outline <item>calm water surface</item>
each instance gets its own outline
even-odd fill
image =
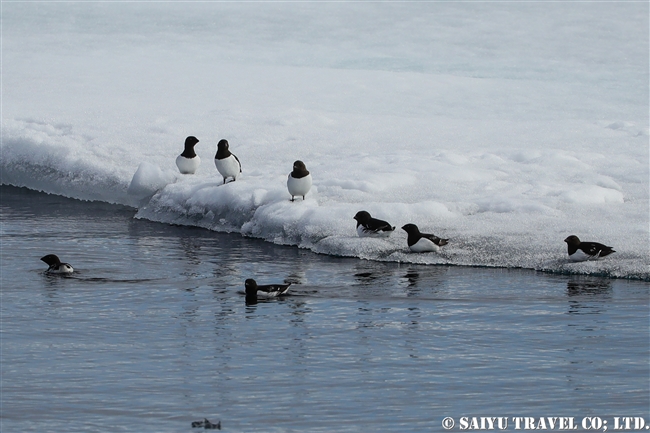
[[[649,421],[649,284],[644,282],[543,274],[530,271],[390,264],[325,256],[233,235],[135,220],[132,208],[71,200],[5,186],[1,187],[2,237],[1,272],[1,359],[2,381],[0,429],[4,432],[192,432],[191,421],[202,419],[221,420],[224,431],[249,432],[363,431],[368,432],[442,432],[441,421],[446,416],[570,416],[640,416]],[[246,306],[242,282],[251,276],[261,283],[294,281],[292,297]],[[77,269],[73,277],[48,277],[40,257],[54,252]]]

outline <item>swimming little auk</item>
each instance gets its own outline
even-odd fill
[[[241,164],[238,158],[230,152],[228,140],[223,139],[217,143],[217,150],[214,161],[218,171],[223,177],[225,185],[227,178],[232,178],[232,181],[235,181],[241,172]]]
[[[220,419],[217,423],[214,423],[210,422],[207,418],[203,418],[205,419],[201,421],[195,421],[191,423],[191,427],[194,428],[215,429],[221,430],[221,423]]]
[[[448,244],[448,239],[444,239],[434,235],[420,232],[418,227],[414,224],[406,224],[401,228],[408,233],[407,244],[412,252],[438,252],[441,246]]]
[[[280,284],[258,285],[254,279],[246,279],[245,283],[246,303],[253,303],[257,302],[258,298],[271,298],[281,296],[287,294],[291,283]]]
[[[192,136],[188,136],[185,141],[185,148],[183,152],[176,159],[176,164],[181,174],[194,174],[198,168],[200,164],[201,160],[199,156],[195,153],[194,147],[199,141],[196,137]]]
[[[567,243],[569,259],[575,262],[580,262],[590,260],[596,260],[601,257],[604,257],[615,252],[612,248],[603,244],[594,242],[581,242],[577,236],[571,235],[563,241]]]
[[[49,267],[46,271],[47,273],[56,274],[71,274],[74,270],[70,264],[66,263],[62,263],[58,257],[54,254],[49,254],[39,259],[46,263]]]
[[[357,232],[359,237],[388,237],[395,229],[395,227],[390,225],[388,222],[374,218],[366,211],[360,211],[353,217],[357,222]]]
[[[288,191],[291,195],[291,201],[293,202],[295,196],[302,196],[305,200],[305,195],[309,192],[312,185],[312,178],[310,173],[306,168],[305,164],[302,161],[298,160],[293,163],[293,171],[289,174],[287,182]]]

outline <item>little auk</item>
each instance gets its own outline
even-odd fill
[[[425,233],[421,233],[415,224],[406,224],[401,228],[408,233],[407,243],[411,251],[420,253],[421,252],[438,252],[441,246],[448,244],[448,239],[443,239],[432,234]]]
[[[310,173],[306,168],[305,164],[302,161],[298,160],[293,163],[293,171],[289,174],[287,182],[288,191],[291,195],[291,201],[293,202],[295,196],[302,196],[305,200],[305,195],[309,192],[312,185],[312,178]]]
[[[71,274],[74,270],[70,264],[66,263],[62,263],[58,257],[54,254],[49,254],[39,259],[49,265],[49,267],[46,271],[47,273],[56,274]]]
[[[395,227],[390,225],[388,222],[374,218],[366,211],[360,211],[353,217],[357,222],[357,232],[359,237],[388,237],[395,229]]]
[[[227,178],[231,178],[234,182],[242,171],[239,159],[229,151],[229,144],[227,140],[223,139],[217,143],[217,152],[214,159],[215,165],[219,173],[223,176],[224,182],[225,185]]]
[[[254,279],[246,279],[245,283],[246,303],[256,303],[259,298],[271,298],[281,296],[287,294],[291,283],[280,284],[258,285]]]
[[[577,236],[571,235],[563,241],[567,243],[569,259],[574,262],[580,262],[588,260],[596,260],[601,257],[604,257],[615,252],[611,247],[595,242],[581,242]]]
[[[203,418],[205,419],[201,421],[195,421],[191,423],[191,427],[194,428],[215,429],[221,430],[221,423],[220,419],[217,423],[214,423],[210,422],[207,418]]]
[[[200,164],[201,160],[199,156],[195,153],[194,147],[199,141],[196,137],[192,136],[188,136],[185,141],[185,148],[183,152],[176,159],[176,164],[181,174],[194,174],[198,168]]]

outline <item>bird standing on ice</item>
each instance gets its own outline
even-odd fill
[[[395,229],[395,227],[390,225],[388,222],[370,217],[372,216],[366,211],[360,211],[353,217],[357,222],[357,232],[359,237],[388,237]]]
[[[581,242],[577,236],[571,235],[563,241],[567,243],[569,259],[575,262],[580,262],[588,260],[596,260],[601,257],[604,257],[615,252],[611,247],[595,242]]]
[[[246,303],[253,303],[257,302],[258,296],[262,298],[272,298],[287,294],[291,283],[282,284],[258,285],[254,279],[246,279],[245,283]]]
[[[448,244],[448,239],[442,239],[432,234],[422,233],[420,232],[418,227],[414,224],[406,224],[401,228],[408,233],[407,244],[412,252],[438,252],[441,246]]]
[[[70,264],[66,263],[62,263],[57,255],[49,254],[39,259],[49,265],[49,267],[46,272],[52,274],[69,274],[73,273],[74,269]]]
[[[289,174],[287,182],[288,190],[292,197],[291,200],[293,202],[295,196],[302,196],[305,200],[305,195],[309,192],[312,185],[312,178],[304,163],[298,159],[293,165],[293,171]]]
[[[230,152],[228,141],[222,138],[217,145],[217,152],[215,156],[215,165],[219,173],[223,176],[224,182],[225,185],[227,178],[231,178],[234,182],[242,171],[240,161],[235,155]]]
[[[176,160],[176,164],[181,174],[194,174],[198,168],[201,161],[199,156],[194,152],[194,147],[199,141],[196,137],[192,136],[188,136],[185,141],[185,148],[182,154],[179,155]]]

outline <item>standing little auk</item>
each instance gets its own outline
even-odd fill
[[[223,177],[223,184],[225,184],[228,178],[232,178],[232,181],[235,181],[241,172],[241,164],[238,158],[230,152],[228,140],[223,139],[217,143],[217,152],[214,159],[215,165],[218,171]]]
[[[287,182],[288,191],[291,195],[291,201],[293,202],[295,196],[302,196],[305,200],[305,195],[309,192],[312,185],[312,178],[310,173],[306,168],[305,164],[302,161],[298,160],[293,163],[293,171],[289,174]]]
[[[196,137],[192,136],[188,136],[185,141],[185,148],[183,152],[176,159],[176,164],[181,174],[194,174],[198,168],[200,164],[201,160],[199,156],[195,153],[194,147],[199,141]]]

